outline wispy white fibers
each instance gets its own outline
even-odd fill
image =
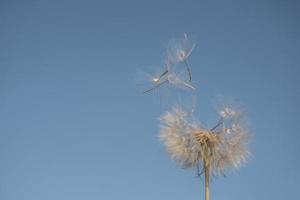
[[[168,57],[173,64],[178,64],[182,62],[185,66],[187,70],[190,82],[192,79],[191,69],[190,68],[188,64],[187,60],[190,55],[195,47],[196,46],[195,43],[191,42],[188,37],[186,33],[184,33],[184,37],[182,39],[172,40],[169,44],[167,52],[168,52]]]
[[[171,112],[166,112],[161,118],[161,124],[160,137],[164,143],[168,152],[172,158],[182,167],[196,169],[205,167],[204,164],[209,168],[209,172],[215,174],[224,174],[228,170],[234,168],[238,168],[246,161],[248,154],[247,145],[248,133],[240,119],[241,116],[234,116],[231,121],[225,128],[221,125],[216,127],[214,130],[203,128],[197,120],[192,120],[193,118],[190,113],[185,112],[180,106],[175,106]]]
[[[189,40],[189,39],[186,33],[184,33],[184,37],[182,39],[178,39],[170,41],[168,48],[168,55],[172,62],[175,63],[182,62],[186,60],[190,55],[195,47],[195,44]]]
[[[182,77],[180,73],[176,73],[173,69],[172,63],[168,60],[166,62],[166,71],[165,71],[161,74],[158,76],[154,76],[150,81],[152,84],[152,86],[148,89],[145,90],[144,93],[147,93],[152,91],[156,89],[162,85],[168,83],[178,88],[191,90],[195,90],[195,87],[193,86]]]
[[[195,44],[191,42],[185,33],[183,38],[179,40],[172,40],[169,44],[167,51],[167,56],[165,66],[163,71],[158,75],[153,77],[150,81],[152,85],[151,87],[146,89],[143,93],[147,93],[152,91],[167,83],[179,88],[184,89],[194,90],[195,88],[191,83],[192,77],[191,70],[188,64],[187,60],[194,48]],[[184,64],[185,68],[181,68],[180,64]],[[188,77],[186,77],[186,73],[188,73]],[[181,72],[185,72],[184,74]]]
[[[193,124],[190,124],[188,121],[189,114],[183,110],[178,106],[173,109],[173,112],[168,112],[163,115],[161,119],[162,123],[161,128],[160,137],[164,142],[169,153],[172,159],[178,162],[181,166],[189,168],[194,167],[198,164],[197,150],[193,148],[194,140],[192,133],[194,129]]]

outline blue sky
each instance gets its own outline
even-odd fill
[[[135,80],[138,71],[154,71],[163,63],[167,44],[170,39],[181,36],[185,32],[194,37],[197,45],[189,60],[197,89],[197,116],[209,126],[215,119],[213,100],[220,95],[236,98],[246,108],[253,136],[250,146],[253,156],[247,165],[227,176],[213,179],[211,187],[211,199],[242,199],[246,200],[261,199],[295,199],[299,196],[298,189],[300,182],[299,135],[297,127],[299,123],[300,80],[300,51],[299,2],[290,0],[284,1],[269,0],[249,1],[240,0],[220,1],[138,1],[44,0],[16,1],[0,0],[0,200],[105,199],[142,200],[165,199],[200,199],[204,197],[203,181],[194,177],[194,172],[183,170],[170,160],[157,136],[159,129],[158,119],[168,105],[176,104],[176,98],[161,106],[161,99],[155,95],[142,95]]]

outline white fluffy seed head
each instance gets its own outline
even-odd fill
[[[194,169],[199,166],[203,166],[204,163],[209,163],[211,173],[218,174],[216,175],[223,174],[228,170],[234,168],[239,168],[246,160],[249,154],[247,149],[248,135],[247,129],[237,121],[233,124],[229,135],[227,130],[223,130],[215,132],[202,128],[198,122],[188,120],[192,117],[179,106],[177,106],[170,112],[168,112],[161,117],[161,125],[160,138],[164,143],[168,152],[173,160],[174,160],[181,166],[185,168],[190,168]]]

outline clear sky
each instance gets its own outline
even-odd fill
[[[0,0],[0,200],[115,200],[119,199],[126,200],[184,200],[204,199],[203,180],[194,177],[194,172],[181,169],[170,159],[158,138],[159,124],[158,118],[166,109],[156,95],[142,95],[135,80],[138,71],[154,71],[163,63],[166,47],[170,39],[181,36],[185,32],[195,37],[197,46],[189,59],[197,87],[197,102],[196,113],[200,119],[209,125],[215,120],[213,100],[219,95],[233,97],[243,104],[247,111],[250,127],[253,133],[250,147],[253,155],[247,165],[227,176],[214,178],[211,187],[211,200],[299,199],[300,171],[300,134],[297,126],[300,122],[299,114],[300,88],[300,36],[299,15],[300,5],[297,1],[256,0],[166,1],[161,0],[143,1],[49,0],[34,0],[20,1]],[[168,105],[176,103],[175,98]]]

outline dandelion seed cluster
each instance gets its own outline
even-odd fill
[[[196,169],[199,167],[203,168],[206,164],[210,172],[216,175],[223,174],[230,168],[237,168],[241,166],[241,164],[245,162],[249,154],[247,149],[248,135],[247,129],[241,121],[241,115],[221,116],[221,120],[225,121],[227,117],[231,123],[224,127],[224,123],[219,123],[218,127],[213,130],[203,128],[200,123],[189,119],[195,118],[179,106],[176,106],[172,111],[164,114],[161,118],[161,126],[160,137],[166,146],[168,152],[175,161],[184,168],[189,168]]]

